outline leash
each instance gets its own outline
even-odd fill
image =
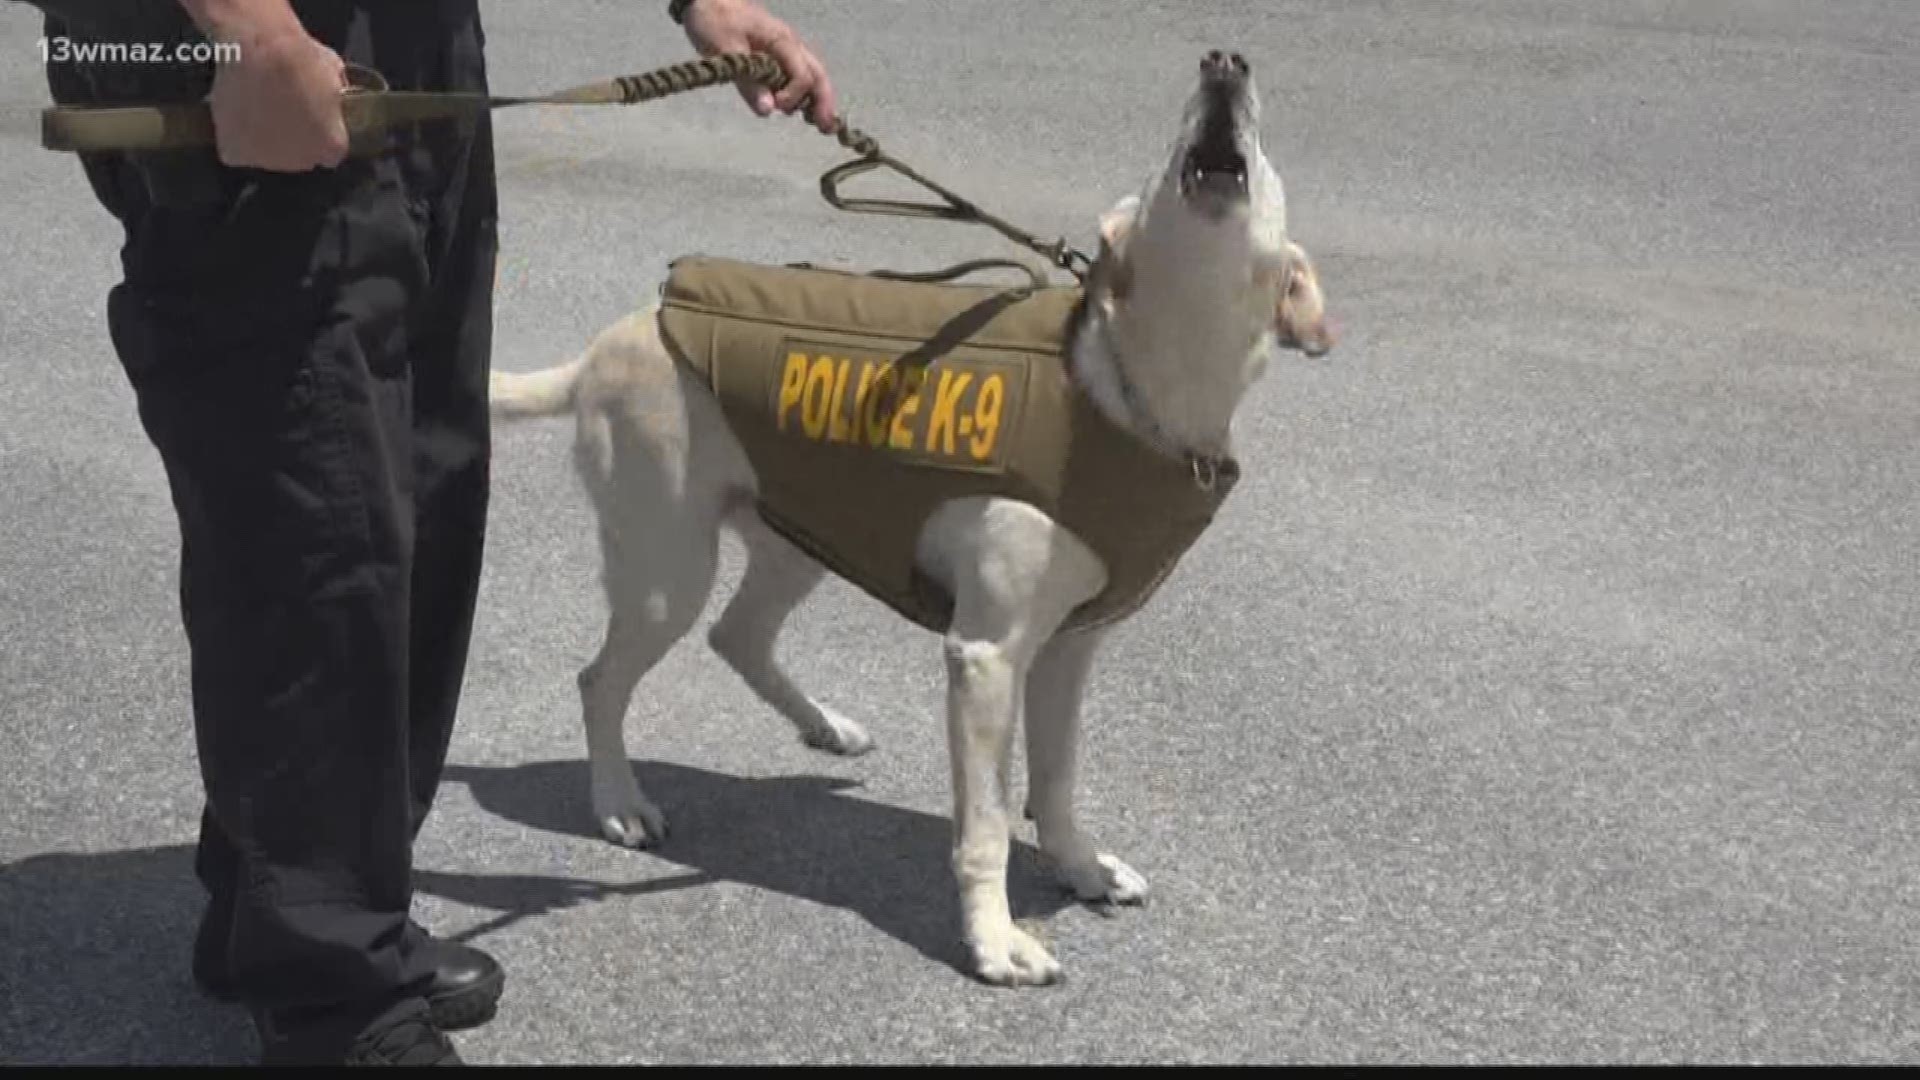
[[[357,65],[347,64],[348,86],[342,94],[342,113],[354,156],[377,151],[379,138],[391,128],[411,123],[460,117],[475,111],[539,104],[635,104],[743,78],[783,86],[788,78],[773,58],[764,54],[727,54],[671,65],[639,75],[622,77],[535,96],[503,96],[471,92],[391,90],[379,73]],[[64,106],[42,110],[42,145],[56,151],[122,151],[151,152],[215,146],[216,132],[209,106],[204,101],[178,104],[114,106]]]
[[[348,64],[348,84],[341,101],[352,156],[375,152],[389,129],[411,123],[460,117],[476,111],[535,105],[637,104],[746,78],[779,91],[790,79],[774,57],[763,53],[727,53],[536,96],[502,96],[473,92],[393,91],[376,71]],[[984,225],[1083,281],[1092,259],[1060,238],[1049,243],[965,199],[888,154],[873,137],[846,124],[844,116],[833,134],[840,146],[860,156],[822,174],[819,189],[828,203],[841,211],[948,220]],[[51,107],[42,111],[42,146],[64,152],[153,152],[215,146],[216,130],[208,104],[196,102],[156,105]],[[929,190],[941,200],[939,204],[844,197],[838,188],[845,179],[882,168],[889,169]]]
[[[924,176],[882,150],[875,139],[842,123],[836,135],[841,146],[862,156],[830,170],[819,179],[822,195],[831,205],[844,211],[960,221],[985,225],[1084,282],[1093,262],[1086,254],[1070,246],[1064,237],[1049,243],[983,209]],[[881,199],[849,199],[840,193],[839,185],[846,178],[885,167],[933,192],[943,200],[942,205]]]

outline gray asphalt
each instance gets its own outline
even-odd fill
[[[1347,338],[1330,359],[1278,358],[1238,427],[1248,480],[1165,594],[1117,637],[1090,691],[1084,806],[1097,835],[1154,882],[1152,906],[1109,919],[1053,899],[1024,836],[1014,862],[1017,913],[1043,920],[1069,981],[1047,991],[992,991],[962,977],[946,860],[946,775],[939,645],[836,582],[807,606],[783,651],[812,687],[874,730],[880,749],[853,763],[810,754],[691,636],[644,686],[629,723],[638,770],[677,828],[665,850],[637,855],[593,837],[572,680],[601,626],[589,517],[568,473],[563,425],[503,430],[486,581],[454,765],[419,850],[422,921],[493,950],[511,972],[501,1016],[458,1043],[473,1062],[1920,1062],[1920,754],[1915,738],[1920,390],[1920,183],[1911,128],[1920,91],[1920,7],[1904,0],[1314,2],[778,3],[822,47],[855,122],[922,169],[1037,230],[1090,243],[1094,216],[1157,164],[1202,50],[1246,52],[1266,94],[1265,132]],[[245,1062],[255,1045],[241,1016],[195,997],[184,966],[199,899],[189,871],[198,800],[169,500],[103,329],[117,237],[70,162],[15,140],[0,151],[0,718],[0,1062]],[[504,233],[497,362],[517,370],[555,362],[654,289],[682,253],[916,268],[1011,250],[986,231],[836,215],[813,188],[838,149],[795,123],[758,123],[723,89],[633,110],[501,114]],[[649,3],[488,3],[496,85],[541,90],[684,58],[688,50]],[[0,4],[0,100],[41,102],[34,19]]]

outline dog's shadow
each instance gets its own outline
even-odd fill
[[[418,886],[427,893],[499,912],[499,916],[457,936],[466,941],[511,922],[578,904],[729,881],[847,910],[932,959],[967,973],[953,874],[948,867],[953,835],[948,818],[885,805],[849,793],[857,781],[814,776],[747,779],[675,764],[636,762],[640,785],[669,819],[669,837],[648,854],[688,868],[690,873],[623,885],[519,874],[457,874],[421,871]],[[481,808],[529,828],[599,840],[588,798],[588,767],[585,761],[556,761],[509,767],[448,766],[447,780],[466,785]],[[1054,881],[1035,848],[1014,838],[1008,873],[1009,900],[1016,918],[1049,918],[1075,903]]]
[[[0,1065],[246,1063],[257,1048],[243,1011],[205,1001],[189,980],[188,956],[205,898],[193,876],[190,844],[120,851],[47,853],[0,865]],[[848,910],[930,958],[968,973],[948,857],[952,834],[948,819],[860,798],[854,781],[808,776],[744,779],[684,766],[643,762],[636,771],[649,794],[669,816],[672,833],[652,855],[687,868],[689,872],[623,884],[521,874],[464,874],[419,870],[415,877],[420,892],[493,911],[495,916],[452,937],[468,941],[517,920],[580,905],[729,880]],[[450,765],[447,781],[466,784],[483,808],[530,829],[597,838],[586,793],[589,770],[583,760],[500,768]],[[1070,905],[1029,845],[1015,841],[1009,868],[1009,893],[1017,916],[1048,918]]]

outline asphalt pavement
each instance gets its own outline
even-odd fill
[[[418,848],[423,923],[491,950],[510,972],[500,1017],[457,1042],[475,1063],[1920,1062],[1920,664],[1920,213],[1913,122],[1920,99],[1920,6],[1905,0],[1467,0],[1455,2],[777,1],[825,55],[853,121],[913,165],[1040,233],[1091,243],[1096,215],[1159,166],[1204,50],[1243,51],[1265,97],[1264,132],[1346,338],[1327,359],[1277,356],[1236,429],[1247,479],[1164,594],[1114,638],[1089,691],[1083,803],[1091,829],[1154,884],[1151,906],[1110,919],[1056,899],[1023,830],[1014,859],[1015,914],[1040,920],[1068,974],[1056,988],[995,991],[965,978],[950,878],[940,643],[834,581],[801,611],[782,651],[809,687],[872,730],[879,749],[853,762],[812,754],[691,633],[642,686],[628,724],[638,772],[675,827],[658,852],[623,851],[594,834],[573,679],[602,630],[591,518],[570,476],[563,423],[501,431],[485,584],[449,779]],[[200,898],[189,865],[199,806],[170,500],[104,329],[118,236],[71,161],[33,146],[30,110],[45,101],[33,16],[0,9],[0,657],[0,1063],[244,1063],[255,1045],[243,1016],[195,995],[185,965]],[[836,214],[814,185],[842,151],[796,122],[757,121],[729,89],[633,108],[500,113],[503,228],[496,363],[520,371],[556,362],[652,292],[679,254],[917,269],[1013,250],[986,230]],[[543,91],[689,56],[659,3],[488,1],[494,85]],[[731,546],[705,627],[740,569]]]

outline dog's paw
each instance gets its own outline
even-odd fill
[[[597,817],[602,834],[611,842],[633,849],[647,849],[664,843],[668,836],[667,820],[660,810],[641,796],[625,808],[599,811]]]
[[[1148,883],[1143,876],[1112,855],[1101,853],[1089,861],[1061,867],[1061,875],[1065,884],[1080,901],[1096,905],[1144,905],[1149,892]]]
[[[845,757],[857,757],[865,754],[874,748],[874,740],[861,724],[826,706],[816,706],[824,723],[803,733],[802,742],[809,747]]]
[[[1061,979],[1061,967],[1036,937],[1016,926],[1008,926],[1004,930],[979,936],[971,942],[976,975],[987,984],[1005,987],[1052,985]]]

